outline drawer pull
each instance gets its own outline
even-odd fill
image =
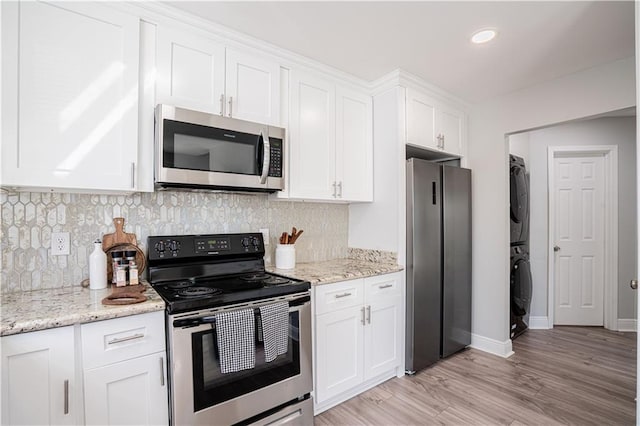
[[[69,414],[69,380],[64,380],[64,415]]]
[[[120,343],[127,341],[139,339],[144,338],[144,334],[142,333],[138,333],[133,335],[125,337],[120,338],[116,338],[109,341],[106,343],[109,345]]]
[[[335,295],[335,297],[336,299],[341,298],[347,297],[352,295],[353,294],[349,292],[345,292],[347,293],[339,294]]]
[[[387,284],[385,285],[379,286],[379,289],[384,289],[388,288],[393,287],[393,284]]]

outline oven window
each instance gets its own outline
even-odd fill
[[[256,347],[255,368],[232,373],[221,374],[220,368],[215,325],[209,330],[192,334],[194,389],[194,411],[198,411],[281,381],[299,374],[300,368],[299,313],[295,311],[289,313],[289,331],[288,352],[279,356],[271,362],[266,363],[264,357],[264,346],[256,334],[255,349]]]
[[[262,154],[259,150],[260,145],[259,136],[245,133],[174,121],[165,119],[164,123],[163,158],[163,166],[169,168],[253,175],[259,175],[258,167]]]

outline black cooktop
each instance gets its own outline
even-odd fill
[[[156,292],[163,298],[167,305],[167,312],[171,314],[228,305],[308,291],[310,287],[309,282],[290,278],[265,272],[264,259],[265,248],[262,233],[244,233],[242,234],[222,234],[163,236],[152,236],[148,238],[148,247],[149,281]]]
[[[294,279],[265,272],[254,272],[235,276],[228,276],[178,280],[152,284],[155,291],[163,298],[167,305],[167,313],[175,313],[210,308],[274,297],[306,291],[310,289],[309,282]]]

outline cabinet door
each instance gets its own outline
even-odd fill
[[[441,149],[446,152],[454,154],[461,155],[462,151],[463,123],[463,113],[452,108],[444,106],[440,108],[438,116],[439,120],[439,128],[438,133],[442,135]]]
[[[363,323],[364,308],[360,306],[335,311],[317,316],[315,326],[316,381],[315,386],[316,403],[320,403],[360,384],[363,380]]]
[[[289,168],[290,172],[290,196],[294,198],[306,198],[324,200],[330,200],[335,199],[335,113],[335,88],[334,84],[317,77],[292,70],[291,77],[291,111],[289,144],[290,152]]]
[[[90,370],[85,370],[84,375],[85,412],[86,425],[153,425],[168,424],[168,398],[167,393],[165,355],[163,351],[159,353],[133,359]]]
[[[9,130],[3,136],[9,136],[2,144],[3,181],[4,185],[111,190],[136,190],[135,171],[137,157],[138,115],[139,19],[96,3],[65,2],[45,3],[36,0],[3,5],[3,26],[8,26],[3,38],[3,74],[6,70],[14,81],[7,95],[10,99],[2,106],[11,108],[7,113]],[[3,75],[3,84],[9,82]]]
[[[337,198],[347,201],[373,201],[373,173],[372,100],[370,96],[344,88],[338,87],[336,91],[336,164]]]
[[[72,326],[2,337],[1,341],[2,353],[2,425],[37,425],[52,424],[67,425],[76,424],[76,415],[73,395],[75,390],[74,333]]]
[[[278,63],[268,61],[255,56],[227,49],[226,54],[226,111],[229,116],[251,121],[280,126],[280,67]]]
[[[179,30],[161,26],[157,32],[157,61],[158,65],[157,80],[157,103],[168,104],[179,107],[217,114],[224,115],[224,83],[225,53],[224,46],[212,40],[184,30]]]
[[[436,138],[436,102],[431,98],[417,91],[408,88],[406,97],[407,117],[407,143],[431,149],[438,149],[438,142]]]
[[[403,327],[402,320],[403,313],[401,291],[400,287],[401,279],[398,274],[389,274],[365,279],[366,324],[364,328],[364,372],[365,380],[372,378],[389,371],[401,365]]]

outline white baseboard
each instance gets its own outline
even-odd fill
[[[617,326],[618,331],[623,332],[636,332],[637,330],[637,319],[618,319],[618,328]]]
[[[510,339],[503,342],[492,339],[472,333],[471,338],[471,343],[470,347],[502,357],[507,358],[514,354],[512,350],[512,342]]]
[[[549,320],[547,316],[530,316],[529,321],[529,328],[532,329],[549,329]]]

